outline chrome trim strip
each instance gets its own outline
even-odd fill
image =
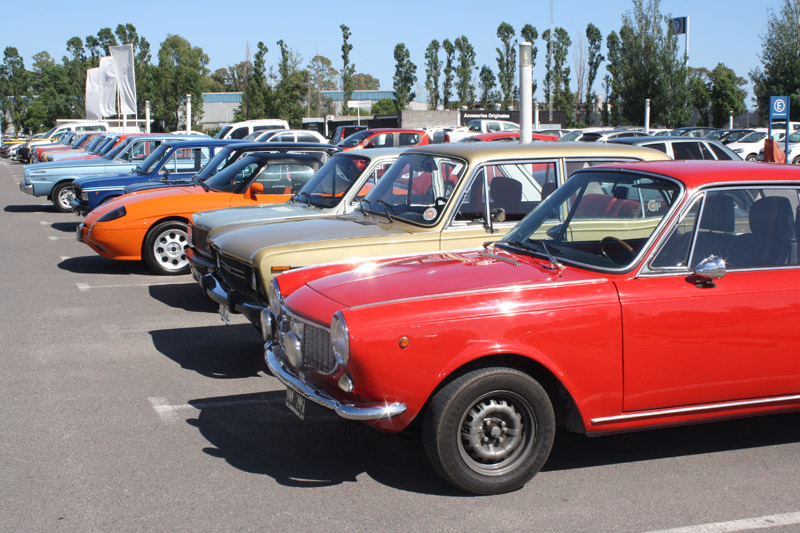
[[[337,415],[345,419],[361,421],[389,418],[403,414],[407,408],[404,403],[397,402],[389,404],[368,404],[362,405],[344,404],[322,391],[306,383],[289,368],[284,363],[280,354],[280,347],[268,342],[265,346],[265,360],[272,374],[288,388],[290,388],[308,400],[335,411]]]
[[[503,287],[497,290],[508,291],[518,291],[537,288],[542,289],[547,289],[568,286],[590,285],[609,282],[608,278],[597,278],[597,279],[549,283],[545,284],[541,283],[535,283]],[[486,292],[490,289],[485,288],[434,294],[376,302],[350,307],[350,309],[361,309],[379,305],[402,302],[406,302],[422,300],[433,298],[476,294]]]
[[[491,258],[506,262],[515,266],[519,266],[519,262],[511,258],[505,257],[488,252],[480,252],[480,255]]]
[[[589,421],[593,424],[602,424],[669,416],[673,416],[684,414],[700,413],[724,409],[741,408],[765,405],[769,405],[777,403],[800,401],[800,394],[755,400],[746,400],[703,405],[655,410],[655,411],[638,412],[608,417],[595,418]]]
[[[281,307],[282,311],[294,319],[307,325],[321,329],[330,332],[330,325],[321,324],[305,317],[303,317],[292,311],[281,301]]]

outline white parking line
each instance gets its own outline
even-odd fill
[[[168,401],[166,397],[149,397],[148,399],[152,406],[163,422],[179,422],[182,418],[181,411],[190,410],[199,411],[205,409],[254,405],[283,401],[282,398],[270,399],[265,398],[227,401],[217,401],[195,402],[194,405],[186,404],[171,405]]]
[[[791,513],[777,514],[736,520],[681,527],[650,532],[651,533],[712,533],[733,532],[786,526],[800,524],[800,512],[793,512]]]
[[[145,287],[165,285],[177,285],[173,282],[149,283],[129,284],[120,284],[98,285],[92,285],[85,283],[81,283],[79,282],[75,284],[80,291],[87,291],[91,289],[121,288],[130,287]]]

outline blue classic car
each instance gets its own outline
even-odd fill
[[[144,183],[151,184],[156,187],[167,185],[171,182],[178,182],[185,184],[185,179],[195,175],[224,147],[233,143],[242,143],[235,140],[219,140],[204,138],[193,138],[189,140],[184,135],[183,140],[164,142],[153,151],[148,158],[129,172],[99,176],[80,177],[73,182],[74,198],[70,203],[76,213],[84,215],[102,203],[125,194],[126,186]]]
[[[20,189],[28,195],[48,197],[59,212],[72,212],[70,202],[74,196],[72,184],[75,179],[85,176],[93,176],[130,171],[143,161],[160,143],[172,140],[185,140],[185,135],[134,135],[127,138],[101,158],[67,160],[32,164],[24,167],[24,178],[20,183]]]

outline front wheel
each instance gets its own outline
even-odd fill
[[[492,367],[472,371],[447,384],[432,397],[423,425],[423,441],[428,458],[439,475],[459,489],[476,494],[497,494],[519,489],[541,469],[550,453],[555,433],[555,418],[551,402],[544,388],[535,380],[523,372],[507,367]]]
[[[190,268],[185,252],[188,245],[188,232],[186,223],[178,221],[167,221],[156,225],[148,232],[143,249],[143,256],[150,268],[158,274],[167,275],[187,274]]]
[[[746,160],[749,161],[757,161],[757,156],[754,154],[750,154],[746,156]]]
[[[69,201],[75,199],[75,194],[73,182],[63,182],[56,185],[53,189],[51,195],[51,200],[56,209],[60,212],[72,212],[72,207]]]

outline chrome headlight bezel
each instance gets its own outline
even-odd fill
[[[337,311],[334,315],[331,322],[330,333],[333,352],[338,363],[342,366],[346,366],[349,361],[350,351],[348,327],[341,311]]]
[[[268,305],[271,313],[277,320],[281,315],[281,293],[277,281],[273,279],[269,282],[267,298],[268,298]]]

